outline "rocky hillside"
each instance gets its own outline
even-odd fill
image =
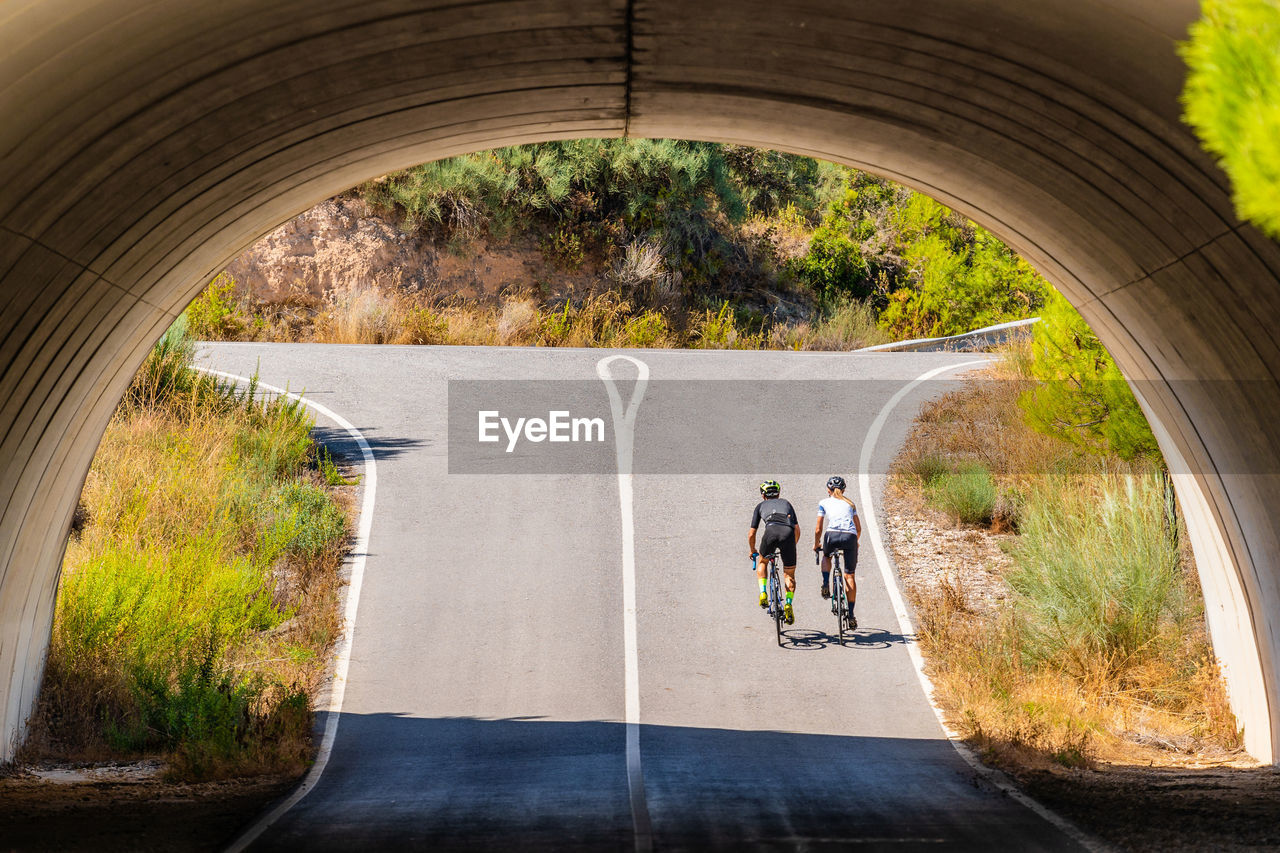
[[[406,231],[390,216],[374,209],[356,195],[344,195],[324,202],[266,234],[229,265],[226,272],[237,282],[237,294],[253,305],[320,300],[336,295],[373,290],[438,298],[451,296],[471,301],[485,301],[505,292],[533,290],[542,296],[589,292],[602,278],[602,272],[587,264],[573,272],[549,263],[535,241],[527,235],[499,241],[483,237],[439,245],[422,230]]]
[[[197,334],[207,338],[346,341],[350,335],[384,342],[476,344],[503,340],[495,325],[510,302],[531,319],[519,341],[540,345],[709,345],[842,348],[880,336],[898,339],[947,335],[1036,314],[1051,288],[995,236],[933,201],[881,178],[829,163],[759,149],[674,140],[579,140],[500,149],[438,161],[372,180],[285,223],[236,259],[187,312]]]

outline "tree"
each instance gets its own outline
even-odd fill
[[[1031,426],[1039,431],[1061,438],[1093,452],[1102,453],[1111,452],[1127,460],[1140,456],[1159,456],[1157,443],[1134,395],[1113,359],[1079,314],[1062,296],[1054,292],[1034,328],[1031,374],[1040,384],[1022,395],[1019,401]]]
[[[1191,39],[1181,47],[1190,71],[1183,93],[1184,119],[1194,128],[1206,150],[1216,156],[1232,182],[1237,215],[1253,222],[1274,238],[1280,238],[1280,3],[1275,0],[1204,0],[1202,19],[1191,26]]]

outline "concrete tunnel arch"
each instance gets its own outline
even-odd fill
[[[1173,470],[1202,575],[1211,631],[1251,753],[1273,763],[1280,755],[1280,544],[1273,508],[1280,505],[1280,343],[1271,324],[1280,314],[1280,247],[1234,216],[1226,180],[1178,119],[1184,69],[1175,47],[1198,12],[1196,0],[709,0],[695,5],[667,0],[235,0],[211,5],[170,0],[11,0],[0,8],[0,459],[0,760],[10,760],[37,695],[49,638],[57,580],[71,515],[106,422],[146,351],[210,276],[256,238],[307,207],[369,178],[424,161],[492,147],[559,138],[624,135],[705,139],[772,147],[842,162],[908,184],[963,212],[1010,242],[1078,307],[1136,385]]]

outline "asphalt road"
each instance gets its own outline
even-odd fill
[[[1062,831],[978,778],[946,739],[917,678],[873,554],[865,541],[859,565],[858,637],[842,648],[829,635],[836,622],[819,596],[819,575],[805,549],[827,475],[841,472],[854,486],[864,435],[886,401],[923,372],[972,360],[972,355],[635,351],[650,377],[635,413],[633,517],[638,748],[628,773],[623,524],[607,388],[595,371],[602,351],[224,344],[202,350],[201,364],[293,389],[343,415],[364,433],[378,460],[377,499],[337,741],[317,787],[259,836],[252,849],[611,850],[795,849],[1078,850]],[[802,519],[796,623],[781,648],[757,601],[745,538],[760,479],[779,478]],[[608,442],[517,442],[479,442],[480,410],[528,417],[558,409],[603,418]],[[873,488],[923,399],[948,389],[930,381],[905,398],[885,425],[872,460]],[[613,365],[622,403],[634,388],[630,366]],[[342,438],[322,421],[321,436]]]

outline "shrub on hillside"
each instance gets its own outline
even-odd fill
[[[817,321],[810,325],[807,334],[796,335],[797,348],[816,350],[847,351],[888,342],[888,335],[877,325],[875,311],[869,303],[846,298],[839,298],[826,303]]]
[[[830,206],[820,226],[814,231],[805,254],[788,262],[790,274],[826,298],[845,297],[872,299],[881,309],[879,323],[896,339],[954,334],[1002,321],[1031,316],[1044,301],[1050,287],[1033,269],[990,233],[930,199],[875,176],[850,171],[845,195]]]
[[[905,238],[902,253],[905,283],[890,292],[879,322],[897,339],[951,335],[1005,321],[1033,316],[1044,303],[1052,288],[1023,260],[986,230],[958,217],[929,198],[917,195],[899,210],[898,223]]]
[[[893,252],[897,232],[891,221],[894,210],[913,196],[910,190],[873,175],[849,170],[844,175],[844,191],[827,209],[818,228],[814,231],[805,254],[788,262],[788,270],[802,282],[825,298],[848,297],[863,299],[888,287],[887,283],[895,279],[898,260]]]
[[[406,310],[400,333],[397,339],[400,343],[419,345],[437,345],[449,343],[448,320],[438,312],[428,308],[417,307]]]
[[[766,338],[764,331],[760,329],[758,316],[753,319],[735,310],[728,301],[724,301],[718,309],[707,308],[701,317],[695,319],[692,329],[691,339],[688,345],[693,348],[708,349],[758,349],[762,347]]]
[[[653,311],[647,311],[627,319],[623,325],[621,337],[614,345],[641,348],[653,348],[667,345],[671,334],[669,323],[663,314]]]
[[[575,270],[593,256],[604,265],[626,267],[626,246],[637,242],[664,249],[660,266],[693,282],[710,282],[728,268],[751,264],[731,228],[751,211],[769,213],[791,201],[811,209],[824,173],[816,161],[791,155],[703,142],[644,139],[583,139],[505,148],[424,164],[365,185],[361,191],[372,204],[400,211],[409,227],[425,226],[440,229],[445,235],[504,234],[519,229],[541,229],[540,242],[547,257],[562,267]]]
[[[207,340],[236,340],[247,330],[248,323],[240,311],[235,297],[236,281],[230,274],[224,271],[216,276],[187,307],[184,314],[190,333],[198,339]]]

